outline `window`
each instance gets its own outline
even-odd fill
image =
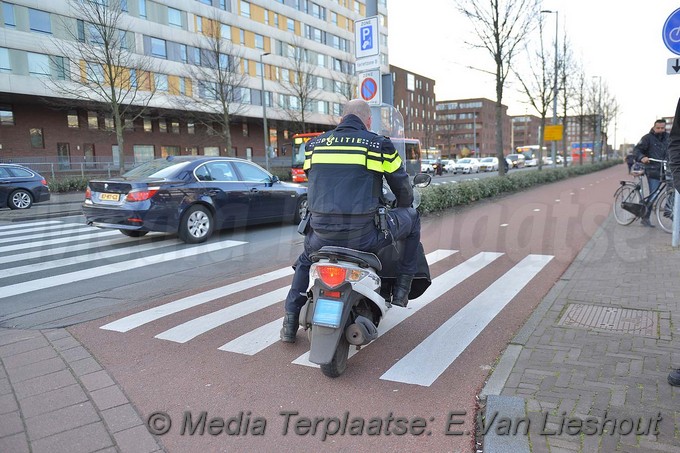
[[[134,130],[134,122],[132,118],[124,118],[124,129],[130,131]]]
[[[29,18],[30,30],[42,33],[52,34],[51,29],[50,14],[47,12],[30,8],[29,9]]]
[[[293,19],[287,18],[287,27],[288,31],[294,33],[295,31],[295,22]]]
[[[242,122],[242,134],[244,137],[248,137],[249,135],[249,131],[248,124],[244,122],[243,124]]]
[[[145,18],[147,17],[146,4],[146,0],[139,0],[139,13],[140,17]]]
[[[43,130],[40,128],[31,128],[29,132],[30,136],[31,147],[34,148],[44,149]]]
[[[168,21],[169,25],[174,26],[180,28],[182,28],[182,20],[181,11],[177,9],[169,7],[168,8]]]
[[[220,24],[220,38],[230,40],[231,38],[231,28],[229,25],[225,24]]]
[[[219,147],[215,147],[207,146],[205,147],[204,148],[204,155],[207,156],[219,156]]]
[[[151,40],[151,55],[156,57],[167,58],[166,41],[161,39],[151,37],[150,42]]]
[[[84,21],[82,20],[77,20],[77,39],[81,42],[85,42],[85,32]]]
[[[179,126],[179,121],[173,120],[170,124],[170,131],[173,133],[178,134],[180,133]]]
[[[150,118],[143,118],[143,126],[144,132],[152,132],[152,122]]]
[[[183,44],[180,44],[179,47],[179,51],[180,59],[183,63],[187,63],[188,59],[187,58],[187,46]]]
[[[337,13],[332,11],[331,14],[331,21],[334,25],[338,26],[338,17]]]
[[[0,104],[0,126],[9,126],[14,125],[14,120],[13,111],[10,105],[6,105]]]
[[[167,133],[167,124],[165,119],[162,118],[158,120],[159,130],[159,132],[163,133]]]
[[[186,85],[186,79],[183,77],[179,77],[179,93],[183,95],[185,95],[187,94]]]
[[[96,112],[93,112],[89,111],[88,114],[88,128],[91,129],[98,129],[98,116]]]
[[[87,81],[91,83],[98,84],[104,84],[104,72],[103,68],[100,64],[86,63],[86,71]]]
[[[5,26],[10,27],[16,27],[16,22],[14,10],[14,5],[9,3],[3,2],[2,5],[2,9],[4,20]]]
[[[189,122],[188,124],[187,122],[187,133],[190,134],[195,134],[195,125],[193,122]]]
[[[136,69],[130,69],[129,75],[130,73],[129,83],[131,88],[136,88],[138,85],[138,81],[137,76]]]
[[[79,128],[79,120],[78,116],[77,111],[69,111],[67,114],[67,122],[68,128]]]
[[[243,17],[250,18],[250,3],[242,0],[240,3],[241,5],[241,14]]]
[[[104,118],[104,129],[108,131],[113,131],[114,129],[114,121],[112,116],[110,115],[106,115]]]
[[[50,77],[50,72],[49,57],[46,55],[27,52],[29,75],[37,77]]]
[[[134,145],[133,148],[134,158],[136,163],[146,162],[154,159],[154,145]]]
[[[255,35],[255,48],[262,50],[264,50],[264,38],[262,35],[256,34]]]
[[[154,78],[155,86],[156,90],[159,91],[167,92],[168,90],[168,76],[164,74],[154,74]]]
[[[161,146],[161,157],[164,158],[170,156],[176,156],[180,154],[180,150],[179,146]]]
[[[259,167],[249,163],[245,162],[236,161],[232,163],[238,168],[238,169],[244,181],[251,181],[264,182],[269,181],[269,175],[263,170]]]
[[[0,72],[11,72],[11,68],[9,58],[9,52],[7,48],[0,48]]]

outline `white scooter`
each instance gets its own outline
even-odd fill
[[[310,255],[313,263],[310,269],[310,287],[308,300],[300,314],[300,324],[308,333],[310,340],[310,361],[320,365],[322,373],[329,377],[338,377],[345,371],[350,344],[359,348],[378,338],[378,326],[392,305],[383,296],[390,297],[392,276],[381,280],[382,262],[375,254],[342,247],[327,246]],[[428,270],[426,279],[416,279],[408,298],[414,298],[420,295],[430,283]],[[431,176],[424,174],[417,174],[413,180],[414,187],[426,187],[431,182]],[[386,247],[388,260],[392,261],[399,258],[394,247]],[[418,250],[426,267],[422,245]],[[420,196],[413,196],[418,201]],[[390,262],[392,268],[394,263]]]

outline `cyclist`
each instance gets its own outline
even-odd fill
[[[646,165],[646,172],[650,195],[657,189],[661,182],[661,163],[649,161],[649,158],[667,160],[668,156],[668,151],[669,135],[666,131],[666,120],[662,119],[657,119],[649,133],[643,136],[637,144],[634,149],[636,160]],[[649,219],[651,212],[650,208],[641,222],[643,226],[649,227],[653,227]]]

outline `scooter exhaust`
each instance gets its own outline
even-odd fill
[[[347,327],[345,332],[345,336],[348,342],[352,345],[359,346],[367,344],[374,340],[378,337],[378,332],[376,326],[367,318],[362,316],[358,316],[355,322]]]

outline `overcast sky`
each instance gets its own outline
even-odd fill
[[[600,76],[618,102],[620,109],[614,136],[614,123],[610,127],[609,144],[634,143],[651,128],[656,117],[673,116],[680,93],[680,75],[666,75],[668,59],[677,57],[664,44],[661,31],[668,16],[680,7],[679,0],[543,0],[544,9],[559,10],[559,46],[566,32],[576,59],[581,61],[587,76]],[[474,41],[475,36],[471,30],[471,23],[456,10],[454,0],[425,0],[417,3],[412,0],[388,0],[389,52],[390,64],[435,80],[436,101],[481,97],[495,100],[494,76],[467,67],[495,70],[490,54],[471,50],[465,41]],[[519,84],[512,84],[504,93],[503,103],[509,106],[509,115],[536,114],[519,91]],[[555,26],[555,14],[547,15],[545,29],[547,45],[554,46]]]

